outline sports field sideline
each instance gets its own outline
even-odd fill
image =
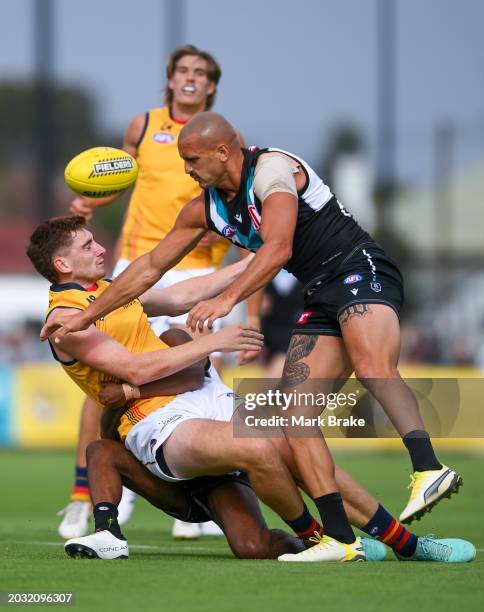
[[[67,557],[57,534],[58,519],[55,512],[63,507],[71,479],[72,453],[1,451],[0,458],[2,477],[0,591],[71,592],[75,594],[75,610],[135,610],[196,610],[200,612],[218,610],[280,610],[309,609],[406,610],[419,606],[425,610],[480,608],[484,579],[484,526],[482,520],[484,497],[482,482],[483,456],[442,453],[442,460],[456,467],[463,474],[464,485],[459,495],[445,501],[421,521],[412,525],[417,534],[433,533],[442,537],[461,537],[471,540],[479,551],[473,563],[459,565],[400,563],[389,553],[385,562],[360,564],[282,564],[275,561],[242,561],[234,559],[223,538],[207,537],[191,542],[174,542],[170,535],[171,520],[140,499],[130,524],[123,529],[131,548],[129,561],[76,561]],[[397,453],[337,455],[336,460],[374,493],[390,511],[398,514],[406,499],[409,468],[407,456]],[[266,515],[270,526],[284,527],[279,520],[268,510]]]

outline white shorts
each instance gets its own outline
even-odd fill
[[[172,269],[165,273],[161,279],[153,286],[157,288],[165,288],[182,281],[199,276],[210,274],[215,271],[214,267],[199,269]],[[149,318],[151,326],[158,337],[172,325],[181,325],[186,324],[187,314],[183,314],[175,317],[165,316],[153,317]],[[113,278],[117,276],[127,268],[131,261],[126,259],[119,259],[116,264],[113,271]],[[218,331],[221,327],[220,320],[216,320],[213,327],[214,331]]]
[[[203,387],[197,391],[183,393],[171,402],[150,414],[134,426],[129,432],[125,440],[125,447],[156,476],[170,482],[188,480],[167,475],[161,469],[156,460],[156,453],[158,449],[182,422],[192,419],[202,419],[229,422],[232,418],[234,411],[234,394],[231,389],[222,383],[218,377],[205,378]]]

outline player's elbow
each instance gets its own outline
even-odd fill
[[[281,241],[274,243],[273,248],[274,257],[273,260],[275,266],[279,267],[283,267],[292,256],[292,245],[284,241]]]

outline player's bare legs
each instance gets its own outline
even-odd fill
[[[304,506],[301,497],[289,472],[272,442],[263,438],[234,438],[232,422],[212,421],[201,419],[192,419],[179,424],[163,445],[163,452],[166,463],[174,476],[180,478],[192,478],[204,475],[226,474],[238,469],[248,473],[257,496],[285,520],[291,520],[301,515]]]
[[[85,535],[88,531],[88,523],[90,512],[90,501],[87,476],[86,449],[89,444],[100,437],[100,421],[101,407],[91,399],[86,398],[81,411],[78,439],[76,454],[75,483],[71,493],[69,504],[61,512],[63,519],[58,529],[59,535],[66,539]]]
[[[248,559],[263,558],[275,559],[279,556],[286,553],[297,553],[306,549],[302,540],[279,529],[269,529],[262,515],[257,498],[253,490],[239,483],[227,483],[213,490],[208,497],[209,508],[217,523],[222,526],[232,551],[236,557]]]
[[[352,368],[341,339],[333,336],[316,336],[297,334],[292,336],[285,363],[282,378],[282,387],[288,391],[310,391],[311,379],[323,379],[330,385],[336,380],[339,385],[351,375]],[[338,491],[334,475],[334,463],[324,438],[319,428],[315,427],[310,430],[311,436],[298,434],[309,433],[309,427],[302,432],[294,428],[285,428],[288,443],[293,453],[298,472],[312,498]],[[297,409],[297,413],[310,417],[316,417],[322,409],[316,407],[309,406]],[[319,388],[323,382],[318,382],[318,391],[323,391]]]
[[[296,415],[311,419],[316,419],[321,411],[321,407],[310,405],[299,406],[294,404],[284,414],[289,423],[284,432],[294,457],[296,467],[307,490],[317,506],[326,533],[340,542],[348,544],[355,542],[355,537],[345,512],[335,478],[333,460],[318,424],[300,427],[293,424],[292,417]],[[317,392],[332,393],[342,384],[340,379],[346,379],[351,370],[342,341],[337,337],[294,334],[291,339],[282,378],[283,391],[301,393],[314,392],[317,383]],[[321,354],[324,354],[324,373],[317,372]],[[313,378],[324,378],[324,381],[313,382]]]
[[[401,521],[409,522],[427,512],[439,501],[458,489],[461,483],[461,478],[455,471],[444,466],[438,461],[420,415],[418,404],[414,394],[401,377],[398,371],[398,362],[400,351],[400,328],[398,318],[393,309],[385,305],[377,304],[359,304],[348,307],[340,316],[339,320],[346,349],[353,365],[356,376],[360,381],[380,403],[410,452],[415,474],[412,478],[413,491],[409,502],[400,516]]]
[[[166,512],[187,516],[190,510],[189,499],[183,483],[168,483],[156,477],[143,466],[121,443],[108,440],[97,440],[88,447],[88,460],[90,479],[90,490],[95,511],[96,525],[98,533],[68,544],[66,550],[73,556],[89,556],[87,548],[96,551],[98,547],[96,538],[103,542],[107,539],[108,545],[124,547],[123,538],[116,520],[115,505],[119,503],[123,483],[156,507]],[[280,530],[269,530],[261,514],[257,499],[253,491],[245,485],[233,482],[225,482],[207,493],[206,502],[215,520],[223,527],[229,544],[235,556],[239,558],[276,558],[283,553],[296,553],[305,549],[303,541]]]
[[[398,318],[393,309],[385,305],[375,304],[362,304],[348,307],[339,317],[344,343],[357,378],[374,396],[379,401],[402,438],[411,431],[425,429],[414,394],[400,376],[397,366],[400,352],[400,330]]]
[[[91,442],[100,438],[100,419],[102,408],[94,401],[86,397],[82,408],[80,421],[79,436],[76,453],[76,463],[78,466],[87,467],[86,449]]]

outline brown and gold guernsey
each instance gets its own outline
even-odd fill
[[[191,200],[200,194],[200,188],[194,180],[185,173],[183,161],[179,155],[177,146],[178,136],[184,124],[171,118],[168,106],[150,110],[146,115],[145,128],[138,144],[136,157],[139,167],[139,174],[130,201],[122,233],[121,258],[131,261],[151,250],[162,240],[173,226],[182,207]],[[176,269],[199,269],[213,266],[209,248],[197,247],[176,265]]]
[[[132,353],[136,354],[156,351],[168,348],[166,344],[160,340],[152,330],[139,300],[135,299],[128,304],[115,310],[99,320],[95,323],[97,329],[105,333],[121,344]],[[49,304],[47,318],[55,308],[71,308],[83,310],[103,292],[109,285],[109,281],[101,280],[87,289],[75,283],[59,284],[52,285],[49,292]],[[115,380],[112,376],[96,370],[87,365],[76,360],[65,362],[60,361],[53,350],[54,355],[69,376],[84,392],[87,396],[100,404],[99,395],[103,383]],[[176,397],[172,395],[131,401],[129,409],[124,413],[121,419],[118,431],[123,441],[132,426],[152,412],[165,405]]]

